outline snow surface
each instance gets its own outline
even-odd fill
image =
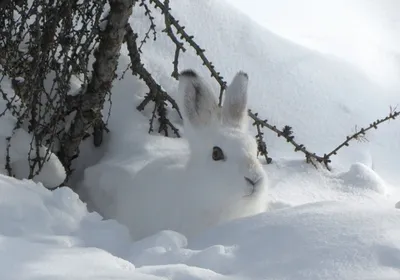
[[[211,229],[200,236],[188,242],[185,236],[173,231],[162,231],[137,242],[131,242],[127,228],[111,220],[104,220],[95,212],[89,213],[76,194],[66,187],[50,191],[42,186],[27,180],[23,182],[0,174],[0,267],[3,279],[66,279],[259,279],[398,279],[400,272],[400,213],[391,205],[384,206],[384,197],[365,200],[370,191],[348,186],[345,191],[359,196],[358,202],[321,201],[273,211],[242,219]],[[350,171],[347,175],[356,181],[357,174]]]
[[[379,1],[369,0],[339,0],[335,1],[325,0],[304,0],[300,1],[290,0],[275,1],[271,0],[226,0],[263,26],[277,34],[304,46],[321,52],[334,55],[351,63],[371,79],[382,86],[399,82],[400,69],[399,64],[400,54],[399,50],[400,44],[400,24],[397,11],[400,7],[400,2],[396,0],[383,0]]]
[[[333,172],[316,168],[304,162],[301,154],[294,153],[292,147],[266,130],[267,145],[274,164],[264,166],[268,177],[269,211],[216,226],[190,237],[166,229],[140,240],[132,240],[128,228],[111,219],[104,220],[95,212],[88,212],[84,203],[67,187],[52,192],[30,181],[21,181],[0,175],[0,240],[0,268],[4,279],[291,279],[400,279],[400,214],[399,210],[400,190],[399,160],[400,148],[400,126],[394,121],[368,134],[369,142],[352,144],[332,159]],[[175,15],[206,52],[209,58],[229,82],[239,69],[249,73],[249,107],[278,126],[291,125],[297,140],[313,151],[323,154],[339,144],[353,129],[355,125],[362,126],[387,114],[390,106],[399,104],[399,83],[373,78],[374,74],[347,60],[315,49],[279,36],[258,25],[222,1],[210,0],[196,1],[176,0],[169,3]],[[83,155],[76,165],[81,198],[107,218],[115,218],[115,208],[131,187],[132,181],[138,173],[157,159],[166,158],[172,161],[188,151],[185,139],[167,138],[147,134],[150,107],[142,114],[134,109],[146,92],[143,82],[129,76],[114,85],[112,113],[109,123],[110,131],[100,149],[94,149],[89,141],[82,145]],[[158,41],[147,43],[142,60],[166,90],[176,97],[176,83],[171,77],[174,45],[159,32]],[[180,69],[193,68],[205,76],[209,75],[189,47],[180,64]],[[142,37],[147,30],[147,21],[143,11],[136,9],[131,21]],[[129,62],[124,48],[119,67],[120,74]],[[163,30],[163,17],[153,12],[158,30]],[[171,112],[171,118],[183,132],[182,124],[176,113]],[[279,5],[274,2],[269,12],[279,11]],[[149,203],[149,217],[158,215],[151,212],[151,201],[143,201]],[[157,182],[156,169],[152,175]],[[217,90],[217,83],[211,85]]]

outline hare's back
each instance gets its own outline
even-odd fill
[[[122,154],[109,154],[101,159],[99,163],[85,170],[85,185],[89,190],[89,196],[98,211],[108,218],[113,218],[128,226],[134,238],[166,228],[177,227],[177,225],[171,225],[171,221],[179,221],[179,217],[176,217],[182,209],[180,196],[182,187],[182,175],[188,159],[188,151],[184,141],[180,139],[166,139],[162,137],[149,136],[147,143],[141,143],[142,147],[136,147],[136,152],[131,154],[127,152]]]

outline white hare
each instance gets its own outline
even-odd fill
[[[205,81],[192,70],[186,70],[180,74],[178,90],[184,121],[184,135],[189,147],[188,151],[178,147],[175,154],[164,155],[149,164],[122,166],[113,174],[128,187],[123,190],[114,189],[118,197],[115,201],[115,207],[110,216],[128,226],[134,239],[142,238],[162,230],[175,230],[189,237],[194,235],[209,227],[229,220],[262,212],[267,209],[266,192],[266,174],[257,157],[257,147],[254,137],[247,133],[247,91],[248,75],[239,71],[227,89],[223,107],[219,107],[215,96]],[[167,146],[171,146],[173,142],[182,144],[181,139],[168,139],[164,137],[150,136],[155,141],[169,142]],[[91,172],[90,177],[102,178],[106,176],[103,171],[98,171],[98,174]],[[140,154],[136,160],[141,161]],[[95,193],[97,187],[93,187]],[[111,170],[103,168],[101,170]]]

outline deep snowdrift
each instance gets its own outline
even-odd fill
[[[111,220],[104,221],[97,213],[88,213],[85,206],[69,188],[61,188],[51,192],[39,184],[35,184],[30,181],[21,181],[0,175],[0,267],[3,279],[12,280],[35,279],[39,280],[50,279],[70,280],[77,279],[239,279],[352,279],[398,279],[400,266],[400,212],[391,205],[382,206],[384,199],[374,195],[374,199],[357,199],[357,203],[351,202],[325,201],[277,210],[240,220],[212,229],[189,243],[184,236],[176,232],[164,231],[135,243],[130,242],[127,229]],[[349,196],[357,192],[359,198],[374,194],[373,189],[379,189],[379,183],[370,178],[370,184],[375,186],[369,190],[337,184]],[[342,175],[356,181],[359,174],[368,177],[368,172],[351,171]],[[291,192],[301,192],[297,186],[292,184]]]

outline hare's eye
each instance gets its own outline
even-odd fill
[[[224,160],[225,158],[224,154],[221,148],[216,146],[214,147],[213,148],[212,157],[214,161]]]

